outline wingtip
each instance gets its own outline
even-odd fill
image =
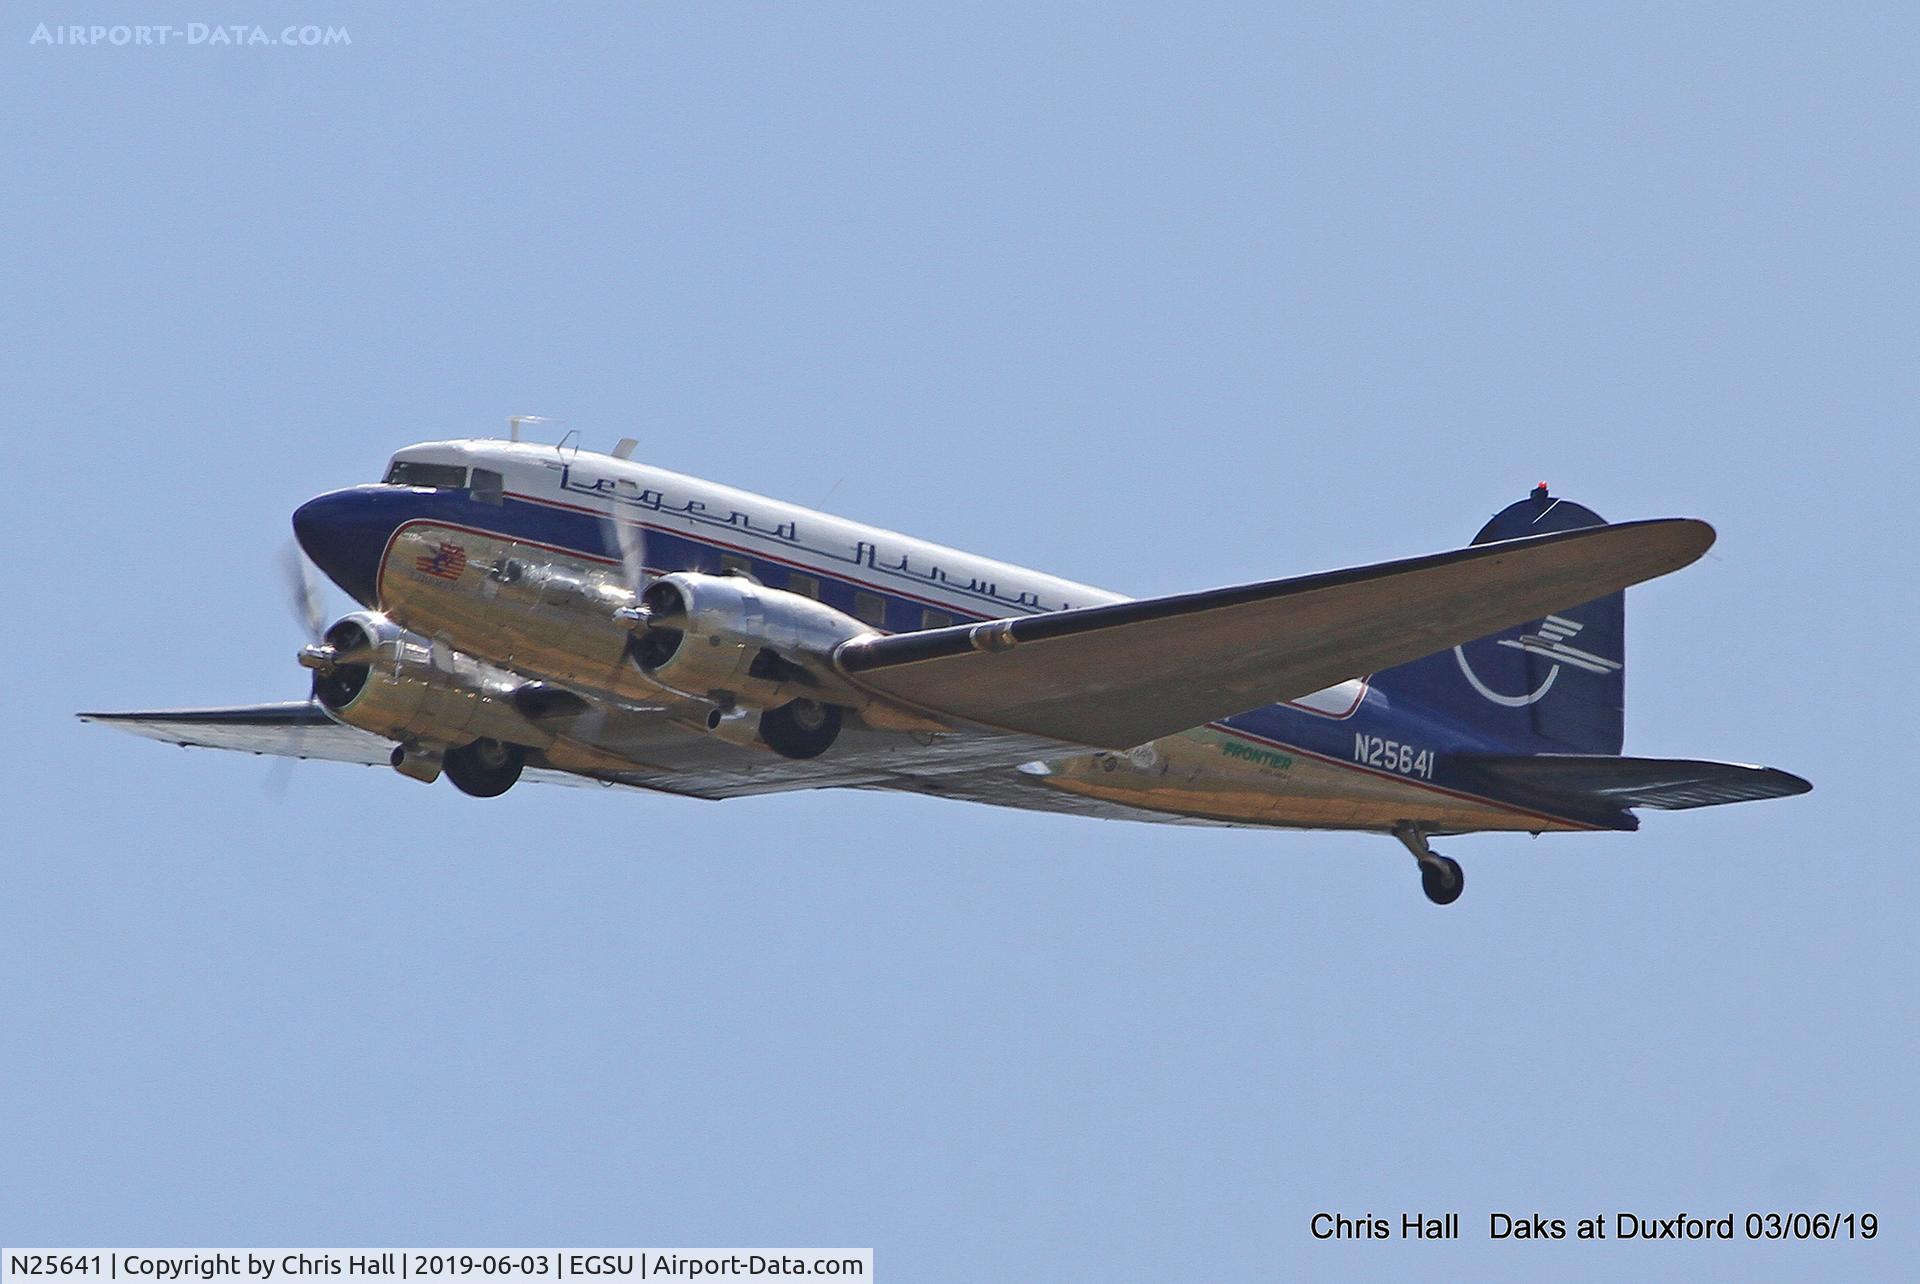
[[[1796,774],[1775,768],[1769,768],[1768,770],[1780,783],[1784,791],[1783,796],[1798,796],[1811,792],[1813,788],[1812,782]]]
[[[1691,564],[1704,555],[1717,540],[1717,532],[1711,524],[1701,519],[1688,517],[1672,517],[1634,521],[1581,529],[1575,533],[1603,534],[1609,531],[1635,530],[1639,533],[1631,537],[1647,554],[1665,565],[1654,574],[1667,574]]]
[[[1749,773],[1751,779],[1764,782],[1770,791],[1766,796],[1771,798],[1797,796],[1812,792],[1813,783],[1794,773],[1777,768],[1747,764],[1739,764],[1737,769]]]
[[[1698,542],[1698,551],[1695,555],[1696,558],[1708,551],[1717,540],[1717,531],[1711,524],[1703,519],[1693,518],[1678,519],[1684,523]]]

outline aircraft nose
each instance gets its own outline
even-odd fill
[[[371,607],[376,606],[378,573],[385,548],[400,518],[364,487],[326,493],[299,506],[291,517],[296,540],[315,565],[358,602]]]

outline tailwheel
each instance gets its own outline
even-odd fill
[[[1459,898],[1464,888],[1464,874],[1460,865],[1453,859],[1436,854],[1432,858],[1420,861],[1423,892],[1429,900],[1438,905],[1449,905]]]
[[[1404,822],[1395,826],[1392,832],[1416,859],[1419,865],[1423,890],[1427,898],[1436,905],[1449,905],[1458,900],[1464,889],[1464,872],[1457,862],[1432,850],[1426,840],[1426,831],[1420,824]]]
[[[462,792],[474,797],[494,797],[503,794],[519,780],[525,764],[525,751],[522,747],[490,738],[482,738],[457,749],[446,751],[442,765],[446,776]]]

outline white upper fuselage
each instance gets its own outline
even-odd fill
[[[988,619],[1125,600],[1123,595],[640,462],[549,445],[480,439],[425,443],[399,450],[392,458],[500,471],[508,496],[561,511],[634,523],[651,533],[679,536],[718,551],[730,551],[865,587],[886,597],[918,602],[960,618]]]

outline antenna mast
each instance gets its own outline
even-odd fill
[[[509,418],[510,432],[510,441],[517,443],[522,440],[521,427],[522,423],[552,423],[561,421],[544,416],[536,415],[516,415]]]

